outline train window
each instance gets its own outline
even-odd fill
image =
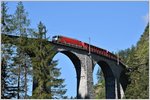
[[[94,47],[92,47],[92,51],[94,52]]]
[[[95,48],[93,48],[93,52],[95,52]]]
[[[96,54],[96,48],[94,46],[94,51]]]
[[[56,38],[56,36],[51,37],[54,38]]]
[[[100,54],[102,54],[102,50],[100,50]]]
[[[97,53],[97,48],[95,48],[95,52]]]
[[[99,54],[99,49],[97,49],[97,53]]]
[[[94,52],[94,48],[90,48],[92,49],[92,52]]]
[[[96,48],[94,46],[94,52],[96,52]]]
[[[57,41],[58,40],[58,36],[54,36],[52,39],[52,41]]]
[[[98,55],[98,49],[96,47],[96,52]]]
[[[102,51],[100,49],[99,54],[101,54],[102,56]]]
[[[93,48],[90,48],[90,51],[93,52]]]

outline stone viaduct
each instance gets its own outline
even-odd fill
[[[94,99],[93,86],[93,73],[94,67],[97,63],[100,66],[103,72],[105,80],[106,98],[109,99],[118,99],[123,97],[124,95],[124,91],[126,90],[127,84],[127,78],[125,74],[126,68],[126,66],[121,62],[118,63],[117,61],[113,60],[103,56],[92,53],[89,56],[88,52],[82,49],[77,48],[79,47],[74,47],[70,45],[65,45],[56,43],[48,42],[51,43],[54,47],[54,51],[56,51],[55,55],[56,54],[59,52],[60,52],[66,55],[72,62],[73,63],[76,70],[77,78],[77,98],[87,98]],[[19,37],[9,36],[10,38],[14,38],[15,39]],[[2,40],[4,36],[5,38],[5,35],[2,35]],[[37,84],[33,82],[33,85]]]

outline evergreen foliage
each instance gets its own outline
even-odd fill
[[[97,75],[96,73],[97,77],[98,83],[94,85],[94,90],[95,98],[98,99],[105,99],[106,98],[105,95],[105,81],[104,76],[102,72],[102,70],[100,70],[100,67],[97,71]]]
[[[29,32],[30,28],[29,29],[30,21],[27,17],[28,17],[28,14],[25,10],[22,2],[20,1],[19,3],[18,1],[17,8],[13,17],[13,22],[15,29],[15,35],[20,35],[26,37]]]
[[[7,11],[8,11],[7,2],[2,2],[1,5],[1,30],[2,34],[11,34],[14,29],[13,20],[12,19],[12,15],[8,14]]]
[[[10,77],[11,77],[11,71],[10,73],[11,64],[13,49],[12,51],[12,46],[9,42],[9,39],[6,37],[4,38],[3,39],[4,42],[5,40],[6,44],[1,44],[1,55],[2,53],[1,58],[2,56],[1,60],[2,64],[1,62],[1,98],[4,99],[4,98],[8,99],[14,97],[15,97],[15,91],[13,86],[12,85],[13,83]],[[1,31],[2,34],[7,34],[7,35],[12,33],[13,29],[12,27],[12,23],[11,19],[12,19],[11,15],[7,13],[8,7],[7,8],[7,4],[6,2],[2,2],[1,5]]]
[[[120,56],[123,60],[129,67],[127,69],[130,71],[127,74],[129,75],[129,79],[130,83],[127,88],[125,94],[125,98],[136,99],[148,99],[149,97],[149,24],[148,24],[144,32],[141,36],[140,40],[138,41],[136,46],[132,46],[132,47],[125,50],[120,51],[119,54]]]
[[[13,66],[12,72],[15,74],[17,79],[16,78],[17,84],[16,82],[18,90],[17,91],[17,96],[18,100],[20,98],[27,98],[27,81],[28,83],[27,75],[29,71],[31,68],[29,58],[25,52],[27,51],[25,51],[27,47],[26,44],[27,46],[27,38],[29,31],[28,31],[29,29],[30,21],[27,17],[27,11],[26,13],[22,2],[18,2],[17,8],[14,15],[13,16],[13,23],[15,28],[13,32],[14,32],[16,36],[17,35],[21,36],[19,38],[19,42],[16,49],[16,54],[14,58],[13,57],[13,62],[14,62],[12,66]]]
[[[63,98],[66,91],[65,89],[62,89],[66,86],[64,85],[63,84],[64,81],[65,80],[57,78],[59,77],[61,73],[60,74],[60,69],[56,68],[57,62],[58,61],[52,61],[53,55],[54,57],[55,52],[53,52],[53,47],[46,41],[49,39],[46,39],[46,33],[47,31],[45,26],[44,26],[41,21],[38,26],[38,32],[34,32],[34,36],[38,39],[37,40],[32,42],[32,46],[30,47],[33,51],[34,50],[35,57],[32,57],[32,63],[34,72],[33,75],[34,79],[36,80],[38,84],[34,91],[33,92],[32,98],[46,99],[59,98]]]
[[[1,77],[1,83],[2,81],[1,88],[2,88],[1,93],[1,98],[5,99],[16,98],[24,98],[26,99],[30,97],[27,94],[28,89],[29,75],[32,75],[31,72],[31,66],[32,66],[34,70],[33,71],[33,79],[36,79],[38,83],[37,87],[35,89],[31,98],[45,99],[54,98],[67,98],[67,97],[63,95],[66,93],[66,89],[64,89],[65,85],[63,85],[64,79],[59,78],[60,74],[60,69],[56,68],[57,62],[58,61],[52,61],[52,59],[55,53],[53,50],[53,48],[49,43],[47,38],[46,37],[46,33],[47,31],[45,25],[44,26],[42,22],[39,23],[38,28],[38,32],[33,33],[33,29],[29,28],[30,22],[31,21],[27,18],[28,14],[25,10],[22,2],[18,2],[17,8],[15,13],[16,14],[12,15],[7,14],[7,4],[6,2],[2,2],[2,9],[1,26],[2,34],[6,34],[17,35],[20,37],[16,40],[20,42],[18,44],[17,42],[17,47],[11,44],[14,40],[7,37],[7,36],[1,40],[6,42],[4,43],[6,44],[2,44],[2,50]],[[36,38],[37,39],[28,39],[29,36]],[[30,59],[28,55],[26,54],[29,54],[32,58]],[[32,61],[32,65],[31,65],[31,61]]]

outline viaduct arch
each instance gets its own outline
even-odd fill
[[[117,64],[117,62],[99,55],[94,54],[88,55],[88,52],[83,50],[80,50],[76,48],[72,48],[71,46],[65,46],[61,44],[56,44],[54,50],[57,51],[56,54],[59,52],[60,52],[64,54],[71,60],[75,67],[77,76],[77,98],[94,98],[93,89],[93,76],[92,76],[95,65],[97,64],[102,67],[101,68],[104,74],[105,80],[106,98],[112,99],[117,98],[122,98],[124,94],[124,92],[127,86],[127,78],[125,75],[125,66],[121,63]]]
[[[80,68],[81,64],[80,59],[76,56],[78,55],[76,55],[70,51],[64,51],[66,50],[62,51],[58,51],[54,54],[53,59],[55,56],[56,55],[59,53],[61,53],[65,55],[70,59],[74,66],[77,78],[77,90],[76,91],[77,97],[81,97],[79,95],[79,85],[80,81],[81,67]]]

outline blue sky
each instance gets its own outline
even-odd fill
[[[95,45],[102,48],[106,49],[110,51],[116,51],[128,48],[129,47],[136,44],[144,30],[147,24],[148,20],[148,2],[140,1],[133,2],[129,1],[123,2],[110,1],[105,2],[100,1],[94,2],[72,2],[74,1],[68,2],[53,2],[55,1],[47,2],[33,2],[29,1],[27,2],[23,2],[25,9],[29,14],[28,18],[31,20],[31,27],[37,29],[37,24],[41,21],[45,24],[48,30],[48,36],[61,35],[62,35],[75,38],[82,41],[87,42],[89,37],[91,38],[91,44]],[[64,55],[60,53],[53,58],[59,60],[59,63],[57,67],[62,68],[62,77],[66,79],[65,84],[67,85],[66,88],[68,89],[67,94],[69,96],[76,96],[76,76],[74,67],[71,61]],[[15,2],[9,2],[8,5],[9,9],[9,13],[14,13],[17,3]],[[95,70],[94,73],[96,72]]]

